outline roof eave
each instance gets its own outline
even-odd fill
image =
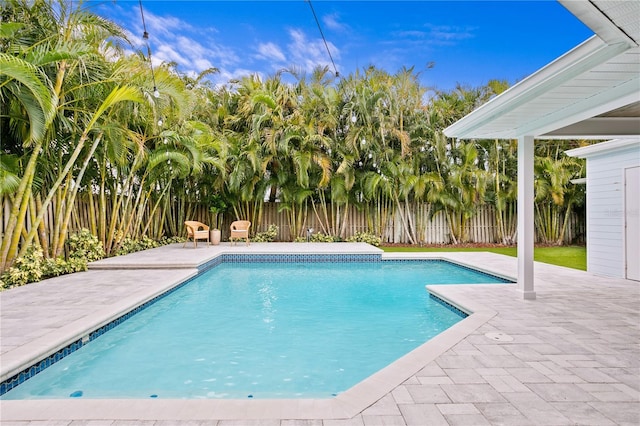
[[[627,43],[618,43],[614,45],[608,45],[597,36],[594,36],[584,42],[517,84],[448,127],[443,131],[447,137],[468,138],[499,138],[510,139],[529,134],[526,129],[515,128],[502,130],[492,134],[483,132],[482,127],[502,115],[550,90],[593,67],[625,51],[631,46]]]
[[[563,0],[558,0],[560,4],[596,33],[602,39],[608,44],[615,44],[621,42],[629,43],[631,45],[637,45],[637,43],[614,22],[605,15],[593,2],[589,1]]]
[[[565,154],[571,157],[584,158],[625,149],[632,147],[636,147],[640,148],[640,138],[624,138],[622,139],[616,139],[583,147],[573,149],[565,151]]]

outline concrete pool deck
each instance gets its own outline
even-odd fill
[[[581,271],[535,263],[537,300],[522,301],[514,285],[479,285],[429,286],[430,291],[474,314],[412,352],[334,399],[314,400],[56,400],[0,401],[1,425],[162,425],[179,424],[236,426],[324,426],[529,424],[552,425],[587,424],[610,425],[640,425],[640,282],[600,277]],[[90,271],[59,277],[0,293],[0,373],[2,381],[46,355],[197,273],[197,267],[222,253],[286,253],[365,254],[382,252],[366,244],[288,243],[207,246],[202,243],[195,249],[178,244],[93,263]],[[468,253],[385,253],[382,258],[443,258],[508,277],[516,276],[517,259],[485,252]]]

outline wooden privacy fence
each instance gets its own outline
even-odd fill
[[[442,214],[437,214],[429,219],[430,207],[426,202],[417,212],[420,218],[414,218],[414,223],[423,223],[418,236],[418,243],[425,244],[447,244],[451,242],[449,227],[446,216]],[[467,223],[466,230],[469,241],[473,243],[498,243],[498,228],[496,224],[494,207],[490,205],[478,206],[476,213]],[[290,227],[285,213],[278,213],[278,203],[265,203],[263,208],[262,223],[255,227],[254,232],[260,232],[265,231],[271,223],[278,226],[278,241],[289,241]],[[397,213],[388,221],[384,233],[380,236],[385,243],[409,244],[409,239],[404,230],[399,213]],[[367,212],[358,210],[355,206],[350,206],[346,220],[345,239],[359,232],[368,232]],[[583,244],[585,240],[585,224],[578,214],[573,213],[570,217],[564,240],[564,244]],[[314,233],[321,232],[322,227],[313,211],[309,209],[304,228],[313,228]],[[223,237],[228,225],[225,217],[225,229],[223,229]]]
[[[448,244],[451,240],[446,217],[441,213],[429,218],[430,207],[427,203],[416,208],[412,219],[417,229],[417,242],[421,244]],[[476,214],[469,220],[466,228],[469,241],[475,243],[499,243],[494,207],[489,205],[478,206]],[[252,225],[252,233],[263,232],[272,224],[278,225],[277,241],[290,241],[291,231],[287,213],[278,211],[279,203],[264,203],[261,223]],[[369,231],[368,220],[366,209],[360,210],[351,205],[345,216],[344,238],[348,238],[356,233]],[[409,243],[409,239],[404,230],[400,214],[398,212],[386,221],[386,226],[380,236],[385,243]],[[584,216],[573,213],[570,218],[564,240],[565,244],[574,243],[585,243],[585,223]],[[68,232],[78,231],[83,228],[91,229],[88,202],[84,200],[77,200]],[[312,208],[309,208],[303,223],[302,237],[306,236],[306,228],[312,228],[316,234],[322,231],[322,227]],[[191,209],[192,213],[188,220],[196,220],[212,225],[212,216],[204,206],[198,206]],[[3,219],[0,225],[0,231],[3,237],[8,221],[11,204],[6,197],[2,199]],[[221,228],[223,241],[228,238],[230,222],[235,219],[232,213],[224,214]],[[48,234],[58,219],[54,214],[54,206],[51,206],[45,217],[45,229]],[[184,226],[176,223],[173,228],[184,234]],[[170,226],[165,226],[164,230],[169,230]]]

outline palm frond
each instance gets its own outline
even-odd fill
[[[0,158],[0,195],[10,194],[15,192],[17,190],[20,183],[20,178],[18,175],[19,166],[18,165],[18,157],[14,155],[2,155]]]
[[[53,119],[57,102],[57,98],[52,89],[49,79],[34,65],[20,58],[0,52],[0,76],[5,76],[9,79],[3,78],[0,82],[0,89],[13,80],[20,83],[20,85],[26,87],[30,94],[21,96],[20,87],[12,85],[12,94],[18,98],[23,104],[29,115],[30,119],[35,120],[31,123],[30,130],[30,138],[31,142],[41,139],[44,135],[47,127]]]

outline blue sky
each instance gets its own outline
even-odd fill
[[[340,75],[346,75],[371,64],[395,74],[401,67],[415,67],[424,86],[445,90],[453,89],[457,83],[470,86],[479,86],[491,79],[507,80],[512,85],[590,37],[593,33],[556,1],[316,1],[312,2]],[[308,3],[302,0],[276,1],[161,1],[142,0],[154,63],[175,61],[180,72],[194,75],[209,67],[216,67],[221,71],[210,79],[220,85],[248,74],[271,75],[284,68],[310,72],[316,65],[332,65]],[[143,48],[142,26],[138,1],[90,1],[92,10],[115,21],[129,32],[135,49]]]

